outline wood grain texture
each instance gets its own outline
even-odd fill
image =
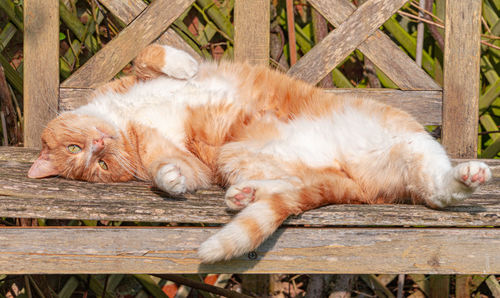
[[[147,4],[140,0],[98,0],[105,8],[126,25],[130,24],[147,6]]]
[[[23,52],[24,58],[24,85],[23,89],[24,101],[24,145],[30,147],[41,147],[41,133],[47,123],[56,116],[58,99],[59,81],[59,0],[33,0],[25,2],[24,9],[24,48]]]
[[[119,19],[124,23],[128,25],[147,7],[146,3],[140,0],[128,0],[125,5],[122,0],[99,0],[113,15]],[[158,43],[172,46],[183,50],[187,52],[193,56],[196,60],[201,61],[200,55],[195,51],[172,29],[168,28],[157,40]]]
[[[90,88],[67,88],[61,87],[59,93],[60,94],[58,110],[61,112],[73,110],[79,107],[88,103],[92,97],[94,89]]]
[[[480,33],[481,1],[460,1],[446,0],[445,34],[444,69],[443,104],[443,143],[450,156],[458,158],[475,158],[477,153],[477,147],[479,84],[480,49]]]
[[[150,188],[148,184],[136,182],[109,184],[103,184],[73,181],[59,178],[41,179],[27,179],[26,174],[37,154],[37,150],[21,148],[0,148],[0,217],[113,220],[122,221],[171,222],[194,224],[225,224],[236,214],[226,209],[223,198],[223,190],[216,188],[202,190],[175,198]],[[487,160],[496,178],[473,196],[459,205],[440,211],[427,208],[423,206],[405,205],[332,205],[309,211],[299,216],[290,217],[285,225],[342,226],[362,227],[367,226],[408,226],[459,227],[500,226],[500,160]]]
[[[315,84],[319,81],[343,60],[373,33],[391,16],[407,1],[405,0],[369,0],[352,13],[350,17],[338,26],[298,61],[298,63],[291,67],[288,73],[302,80]]]
[[[336,228],[294,228],[280,229],[256,250],[257,259],[251,260],[245,255],[229,261],[208,265],[200,264],[195,251],[203,241],[216,232],[216,228],[0,228],[0,265],[4,274],[72,273],[226,273],[349,273],[353,274],[382,273],[483,274],[500,272],[500,255],[497,250],[500,245],[500,229],[487,228],[479,229],[438,229],[390,228],[382,229],[360,228],[356,229]]]
[[[442,91],[405,91],[390,89],[361,88],[353,89],[346,89],[336,88],[325,90],[327,92],[348,97],[352,96],[355,97],[377,100],[398,108],[407,112],[417,119],[422,125],[437,125],[441,124],[442,114]]]
[[[247,61],[252,64],[259,64],[268,65],[269,61],[270,23],[270,1],[266,0],[254,0],[250,1],[244,0],[236,0],[234,6],[234,28],[235,32],[234,49],[234,57],[235,61]]]
[[[93,88],[97,87],[107,82],[138,54],[141,50],[152,42],[183,12],[191,5],[194,0],[156,0],[151,3],[129,26],[122,30],[118,36],[112,40],[82,66],[71,76],[61,84],[62,87]]]
[[[397,86],[403,90],[439,90],[442,88],[420,67],[385,34],[381,30],[377,30],[359,45],[358,49],[362,52],[394,82]],[[346,0],[310,0],[309,2],[317,10],[331,23],[337,27],[342,23],[356,10],[356,6]]]
[[[415,117],[418,121],[424,125],[440,125],[442,122],[442,91],[406,91],[387,89],[376,89],[372,88],[366,89],[343,89],[337,88],[335,89],[327,89],[326,92],[337,94],[341,96],[351,97],[358,97],[376,100],[392,105],[406,111]],[[93,89],[79,88],[60,88],[59,111],[65,111],[72,110],[82,105],[87,104],[92,95]]]

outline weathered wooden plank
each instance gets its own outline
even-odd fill
[[[153,41],[186,9],[191,5],[194,0],[177,0],[173,1],[165,0],[156,0],[151,3],[129,26],[122,30],[118,36],[112,40],[82,66],[71,76],[60,85],[63,87],[73,87],[82,88],[97,87],[107,82],[140,52],[145,47]]]
[[[359,97],[376,100],[395,106],[413,115],[418,121],[424,125],[437,125],[441,124],[442,91],[406,91],[387,89],[342,89],[338,88],[326,90],[326,92],[337,94],[341,96],[351,97]],[[93,89],[75,88],[61,88],[60,93],[59,110],[62,111],[72,110],[87,103],[91,97]]]
[[[497,250],[500,245],[500,229],[487,228],[479,229],[421,229],[405,228],[369,229],[321,228],[313,229],[295,228],[281,229],[256,250],[257,259],[251,261],[246,255],[230,261],[209,265],[200,264],[195,252],[200,243],[218,230],[213,228],[22,228],[0,228],[0,266],[5,274],[100,273],[267,273],[273,272],[288,273],[386,273],[483,274],[500,272],[500,255]]]
[[[247,61],[252,64],[259,64],[268,65],[269,61],[270,23],[270,1],[266,0],[255,0],[251,1],[241,0],[236,0],[234,6],[234,28],[235,26],[234,57],[235,61]]]
[[[420,67],[385,34],[381,30],[377,30],[363,42],[359,45],[358,49],[362,52],[390,78],[397,86],[403,90],[439,90],[442,88]],[[356,7],[350,2],[346,0],[310,0],[309,2],[330,22],[335,26],[339,26],[342,23],[355,11]]]
[[[125,6],[122,0],[99,0],[114,16],[118,18],[123,22],[128,25],[147,7],[146,3],[140,0],[128,0]],[[201,56],[189,46],[173,29],[169,28],[157,39],[157,42],[175,47],[183,50],[189,53],[196,59],[201,62]]]
[[[216,188],[202,190],[175,198],[151,189],[148,184],[139,182],[108,184],[102,184],[74,181],[58,178],[43,179],[39,180],[25,178],[31,162],[37,155],[37,151],[20,148],[0,148],[0,217],[48,218],[61,219],[86,219],[128,221],[224,224],[231,220],[234,213],[227,210],[223,198],[223,190]],[[424,226],[442,227],[457,226],[461,227],[500,226],[500,160],[488,160],[496,178],[471,198],[459,205],[441,211],[429,209],[423,206],[403,205],[333,205],[309,211],[299,216],[292,217],[286,221],[285,225],[344,226]]]
[[[458,158],[476,158],[477,150],[478,112],[479,90],[480,40],[481,1],[448,1],[446,3],[445,36],[444,66],[443,109],[443,143],[450,156]]]
[[[130,24],[148,5],[143,1],[137,0],[125,0],[127,1],[119,0],[99,0],[100,3],[110,12],[119,19],[126,25]]]
[[[41,0],[27,1],[24,5],[24,86],[23,90],[24,96],[24,145],[31,147],[41,147],[40,135],[47,122],[56,116],[59,86],[59,69],[58,65],[59,53],[59,0],[53,0],[47,1]]]
[[[344,89],[337,88],[327,90],[327,92],[344,96],[350,96],[376,100],[399,108],[409,113],[424,125],[437,125],[441,124],[442,114],[442,91],[405,91],[390,89],[376,89],[372,88]]]
[[[303,80],[314,84],[318,82],[372,34],[391,16],[407,1],[405,0],[369,0],[352,13],[351,16],[330,33],[318,44],[298,61],[298,63],[291,67],[288,72],[291,75]]]
[[[60,112],[73,110],[79,107],[88,103],[93,95],[94,89],[90,88],[66,88],[62,87],[59,91],[59,104],[58,108]]]

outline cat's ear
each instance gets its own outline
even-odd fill
[[[43,148],[38,158],[33,164],[30,169],[28,173],[28,178],[42,178],[50,176],[58,175],[59,172],[49,157],[48,150],[47,148]]]

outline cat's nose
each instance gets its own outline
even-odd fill
[[[99,138],[101,139],[94,139],[93,142],[93,151],[101,151],[104,147],[104,138]]]

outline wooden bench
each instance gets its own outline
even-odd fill
[[[282,228],[254,252],[229,261],[210,265],[200,264],[195,252],[199,245],[233,216],[224,207],[222,190],[213,188],[175,198],[153,190],[146,183],[96,184],[55,178],[38,180],[26,178],[26,172],[39,151],[27,148],[0,148],[0,217],[120,221],[122,226],[110,227],[53,226],[47,227],[0,227],[0,265],[4,274],[59,273],[176,273],[222,272],[235,273],[409,273],[472,274],[500,273],[500,160],[487,160],[494,173],[494,180],[462,204],[439,211],[412,205],[333,205],[313,210],[287,220]],[[443,143],[453,158],[476,158],[477,134],[480,1],[447,1],[444,78],[443,90],[378,28],[404,4],[404,0],[369,0],[357,10],[346,0],[309,0],[312,5],[337,28],[293,66],[288,73],[314,84],[327,74],[353,50],[358,48],[398,85],[400,90],[375,89],[357,90],[336,89],[328,91],[369,97],[396,105],[412,113],[424,124],[443,125]],[[158,38],[181,47],[187,47],[171,30],[164,31],[194,0],[156,0],[146,8],[142,1],[128,1],[135,6],[119,6],[120,1],[99,0],[104,6],[129,26],[69,78],[59,86],[58,51],[58,0],[25,0],[25,80],[25,146],[39,147],[39,136],[45,122],[54,117],[57,110],[67,110],[83,104],[92,89],[109,80],[144,47]],[[235,0],[235,60],[246,59],[254,63],[267,63],[269,50],[269,22],[269,0]],[[166,225],[130,226],[136,222],[171,223]]]

